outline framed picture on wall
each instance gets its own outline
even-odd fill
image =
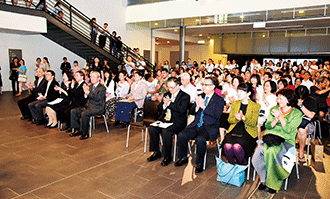
[[[22,49],[11,49],[7,50],[9,51],[9,66],[15,56],[16,57],[20,60],[21,58],[22,60]]]

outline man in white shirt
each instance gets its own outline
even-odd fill
[[[304,74],[304,78],[301,84],[302,85],[306,86],[309,90],[312,85],[313,87],[313,82],[310,81],[310,74],[307,70]]]
[[[309,67],[313,70],[318,70],[319,68],[316,64],[316,60],[313,60],[312,65]]]
[[[304,68],[307,72],[309,69],[309,67],[307,63],[307,60],[304,60],[303,65],[303,70]]]
[[[213,71],[214,67],[212,59],[208,59],[208,62],[205,67],[209,74],[211,74]]]
[[[197,91],[196,87],[191,84],[190,82],[190,78],[191,78],[189,74],[187,73],[183,73],[181,77],[181,83],[182,85],[180,87],[181,90],[190,95],[190,103],[194,102],[197,95]]]
[[[138,70],[144,70],[146,66],[146,64],[142,56],[140,57],[140,61],[138,61],[137,66],[138,66]]]
[[[232,67],[235,68],[239,68],[239,65],[237,64],[235,59],[233,59],[232,62]]]
[[[221,63],[223,61],[219,60],[218,59],[218,64],[215,65],[216,70],[217,69],[221,69],[219,70],[223,71],[224,67]]]
[[[232,70],[233,68],[233,66],[229,60],[227,62],[227,66],[226,64],[225,69]]]

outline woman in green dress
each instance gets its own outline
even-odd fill
[[[299,109],[295,108],[297,104],[297,100],[293,90],[285,88],[277,92],[277,99],[278,105],[273,107],[270,111],[265,125],[266,129],[263,139],[257,141],[258,146],[253,156],[252,163],[260,178],[261,183],[258,189],[263,190],[267,188],[270,193],[274,193],[282,187],[283,182],[290,174],[296,160],[295,141],[298,127],[302,121],[302,117],[303,115]]]

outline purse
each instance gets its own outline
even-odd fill
[[[245,171],[248,166],[249,165],[239,165],[237,164],[233,165],[229,163],[225,163],[224,161],[217,157],[216,156],[217,170],[217,181],[219,181],[223,183],[229,184],[240,187],[243,184],[245,180]]]
[[[264,135],[262,139],[263,139],[263,142],[267,144],[269,147],[274,146],[279,146],[283,141],[284,143],[285,139],[279,136],[272,134],[266,134],[268,135]]]
[[[19,75],[18,78],[18,82],[21,82],[26,83],[27,81],[27,75]]]

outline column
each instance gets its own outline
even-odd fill
[[[185,52],[185,31],[186,27],[185,26],[181,26],[180,29],[180,62],[184,61],[185,57],[184,58]]]
[[[155,63],[155,42],[156,44],[154,36],[154,31],[155,30],[151,29],[151,40],[150,55],[150,61],[153,66]]]

